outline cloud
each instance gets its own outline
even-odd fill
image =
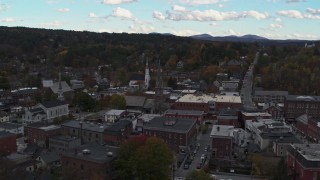
[[[173,11],[182,12],[186,11],[185,7],[180,6],[176,5],[173,5],[172,8]]]
[[[71,10],[68,8],[58,8],[60,9],[56,9],[56,11],[61,12],[69,12]]]
[[[299,11],[295,10],[281,10],[283,11],[278,11],[277,14],[283,16],[291,18],[300,19],[311,19],[320,20],[320,16],[319,15],[307,14],[303,14]]]
[[[225,6],[222,4],[218,4],[219,9],[220,8],[224,8]]]
[[[1,12],[5,11],[9,9],[9,6],[5,4],[0,4],[0,12]]]
[[[114,17],[118,17],[126,19],[134,19],[134,17],[132,13],[128,10],[120,7],[116,7],[118,8],[113,9],[112,16]]]
[[[282,22],[281,18],[275,18],[274,21],[277,22]]]
[[[198,11],[200,10],[188,11],[187,10],[178,12],[174,11],[167,11],[167,18],[174,21],[180,21],[184,20],[189,21],[216,21],[233,20],[237,20],[241,18],[252,17],[258,20],[265,19],[268,17],[268,13],[261,13],[253,10],[249,11],[240,12],[240,13],[234,11],[224,12],[214,10],[210,9],[211,10]]]
[[[286,0],[286,3],[293,3],[306,2],[306,0]]]
[[[214,22],[210,23],[209,25],[214,27],[218,26],[218,24]]]
[[[138,1],[136,0],[102,0],[102,4],[111,5],[115,5],[128,3],[132,3]]]
[[[180,3],[190,5],[199,5],[214,4],[219,3],[221,0],[179,0]]]
[[[265,19],[268,17],[268,13],[262,13],[255,11],[251,10],[249,11],[245,11],[244,10],[243,15],[246,16],[252,17],[258,20]]]
[[[160,20],[165,20],[165,16],[160,12],[158,11],[154,11],[153,14],[153,18]]]
[[[98,17],[95,13],[91,12],[90,12],[88,16],[91,18],[97,18]]]
[[[307,9],[306,11],[311,14],[315,15],[320,14],[320,9],[316,9],[308,8]]]
[[[272,24],[274,23],[270,24],[270,27],[274,29],[282,28],[284,26],[281,24]]]
[[[156,29],[152,26],[142,25],[130,25],[129,28],[130,29],[132,33],[149,33],[154,31]]]
[[[285,16],[291,18],[302,19],[303,17],[302,13],[300,11],[294,10],[281,10],[283,11],[278,11],[277,14],[283,16]]]
[[[17,20],[13,18],[9,17],[1,19],[0,18],[0,22],[16,22]]]

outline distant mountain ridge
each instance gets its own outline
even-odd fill
[[[249,35],[239,36],[233,36],[235,35],[227,36],[212,36],[208,34],[200,34],[198,35],[194,35],[189,37],[200,40],[218,41],[225,41],[238,42],[236,41],[243,42],[247,42],[264,41],[269,41],[269,39],[267,38],[255,35],[247,34]]]

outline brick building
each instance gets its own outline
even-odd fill
[[[231,125],[236,127],[240,127],[239,116],[239,111],[234,109],[226,108],[228,109],[221,109],[217,116],[217,124],[220,125]]]
[[[104,132],[104,140],[106,144],[111,145],[119,145],[127,139],[128,137],[132,132],[133,131],[132,122],[128,120],[121,120],[107,127]]]
[[[48,125],[44,123],[38,122],[39,123],[28,124],[26,127],[27,134],[28,138],[28,143],[32,143],[37,144],[41,147],[46,147],[47,149],[49,142],[49,138],[53,136],[58,135],[61,133],[61,129],[60,126],[54,125]]]
[[[66,136],[58,135],[49,138],[49,149],[52,150],[59,152],[64,152],[68,151],[73,150],[82,144],[80,138],[76,137]]]
[[[212,140],[212,156],[216,158],[229,158],[232,156],[233,146],[233,136],[234,126],[220,125],[214,125],[211,132],[210,136]]]
[[[70,152],[62,154],[61,159],[63,172],[74,171],[76,177],[73,178],[77,179],[111,179],[111,172],[112,162],[115,158],[117,148],[113,147],[104,146],[96,144],[87,144],[82,146],[78,147],[77,151]]]
[[[309,119],[308,124],[308,134],[309,138],[313,140],[315,142],[319,142],[320,140],[320,118],[313,118],[313,117]]]
[[[287,163],[288,173],[291,178],[297,180],[315,180],[319,179],[320,175],[320,155],[319,151],[320,147],[320,144],[291,144],[287,149]]]
[[[239,96],[222,96],[218,95],[220,96],[216,96],[215,108],[215,112],[218,113],[221,109],[225,109],[229,108],[234,109],[241,109],[242,107],[241,97]]]
[[[202,124],[203,120],[205,114],[204,111],[188,110],[182,110],[170,109],[166,111],[163,116],[166,117],[170,117],[185,118],[189,118],[196,119],[198,124]]]
[[[291,122],[292,122],[296,119],[295,118],[305,113],[313,117],[320,117],[320,96],[304,96],[288,95],[285,100],[284,107],[284,113],[286,121]]]
[[[82,143],[93,143],[104,144],[104,131],[107,126],[106,124],[89,122],[88,121],[84,122],[80,121],[72,120],[67,122],[66,122],[61,125],[62,130],[62,134],[66,136],[71,136],[78,137],[81,139]]]
[[[155,117],[147,123],[144,124],[143,129],[143,134],[144,134],[151,137],[151,136],[155,136],[161,138],[165,141],[169,148],[175,151],[179,151],[181,149],[188,149],[189,145],[191,145],[194,141],[197,133],[196,122],[198,122],[194,119],[183,118],[161,117]]]
[[[283,103],[286,97],[287,95],[288,97],[288,91],[273,91],[259,90],[255,90],[254,93],[253,97],[253,101],[257,103],[271,103],[269,102],[278,103]]]
[[[176,100],[173,106],[174,109],[181,110],[191,110],[202,111],[205,113],[213,113],[215,109],[215,98],[211,96],[207,95],[203,95],[187,94]]]
[[[0,153],[5,155],[13,153],[17,151],[16,139],[16,135],[14,134],[3,131],[0,131]]]

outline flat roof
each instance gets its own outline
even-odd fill
[[[99,124],[86,121],[84,122],[82,122],[82,129],[91,131],[96,132],[100,132],[100,133],[104,132],[104,131],[108,125],[106,124]],[[70,127],[80,129],[81,127],[81,121],[72,120],[67,122],[66,122],[61,125],[63,126]]]
[[[288,91],[278,91],[262,90],[255,90],[254,93],[256,95],[262,95],[277,96],[286,96],[288,95]]]
[[[58,136],[49,137],[49,139],[51,139],[63,141],[69,141],[67,142],[72,141],[80,138],[78,137],[70,136],[56,135]]]
[[[243,115],[248,116],[254,116],[252,117],[259,116],[257,117],[261,116],[266,117],[271,117],[271,114],[270,114],[266,112],[242,112]]]
[[[210,101],[214,101],[217,99],[212,96],[203,94],[201,95],[187,94],[183,96],[176,101],[177,102],[198,103],[208,103]]]
[[[47,126],[40,127],[38,128],[46,131],[58,129],[60,128],[60,126],[54,125],[51,125]]]
[[[108,111],[104,114],[109,115],[117,115],[118,116],[125,112],[127,110],[124,110],[112,109]]]
[[[224,125],[213,125],[212,130],[210,136],[211,137],[217,137],[215,136],[224,137],[233,137],[234,126]]]
[[[179,110],[173,109],[169,109],[163,114],[173,114],[182,115],[180,114],[185,115],[193,115],[200,116],[204,114],[204,111],[190,110]]]
[[[231,96],[220,95],[216,96],[216,102],[227,103],[241,103],[241,97],[239,96]]]
[[[320,96],[315,96],[299,95],[288,95],[287,97],[286,95],[286,100],[291,101],[309,101],[316,102],[320,102]]]
[[[148,123],[144,124],[143,128],[149,130],[155,130],[171,132],[176,132],[185,133],[189,131],[196,122],[196,119],[186,118],[165,117],[164,117],[156,117],[151,120]],[[172,125],[168,125],[171,124],[172,122]]]
[[[303,156],[306,160],[313,161],[320,161],[320,144],[292,144],[291,146],[298,151],[299,154]]]
[[[109,162],[115,158],[116,156],[117,151],[118,147],[110,146],[106,146],[95,144],[86,144],[77,148],[77,153],[73,150],[70,152],[63,154],[63,156],[72,157],[76,159],[80,159],[82,160],[94,162],[98,163],[102,163]],[[90,153],[85,154],[84,155],[83,150],[89,150]],[[112,156],[108,156],[108,153],[112,153]]]

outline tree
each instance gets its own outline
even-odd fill
[[[6,89],[4,90],[9,89],[10,89],[10,85],[8,80],[7,77],[5,77],[1,76],[0,79],[0,89]]]
[[[170,166],[173,161],[173,155],[163,140],[155,137],[147,138],[144,136],[140,136],[137,138],[128,140],[127,142],[121,145],[119,149],[117,154],[117,158],[114,163],[114,179],[133,179],[142,180],[146,179],[151,180],[162,180],[169,179],[169,174],[171,170]]]
[[[194,170],[192,171],[191,171],[187,174],[186,179],[187,180],[214,180],[214,178],[209,174],[202,170]]]
[[[274,173],[273,180],[288,180],[290,179],[288,175],[287,166],[287,164],[284,158],[282,157],[278,163]]]
[[[173,155],[163,140],[155,137],[150,137],[152,138],[147,139],[146,144],[145,146],[140,147],[137,151],[135,155],[136,163],[137,177],[142,180],[146,179],[155,180],[162,180],[169,179],[168,174],[169,174],[171,170],[170,165],[172,164],[173,156]]]
[[[112,108],[117,109],[125,109],[126,105],[126,101],[124,97],[120,95],[115,94],[111,96],[110,104]]]
[[[173,89],[177,89],[177,83],[176,79],[175,79],[171,77],[169,78],[167,83],[168,87],[171,87]]]
[[[79,107],[82,111],[88,111],[94,108],[95,104],[95,100],[88,94],[84,92],[79,92],[77,93],[76,93],[74,98],[73,103],[74,104]]]

